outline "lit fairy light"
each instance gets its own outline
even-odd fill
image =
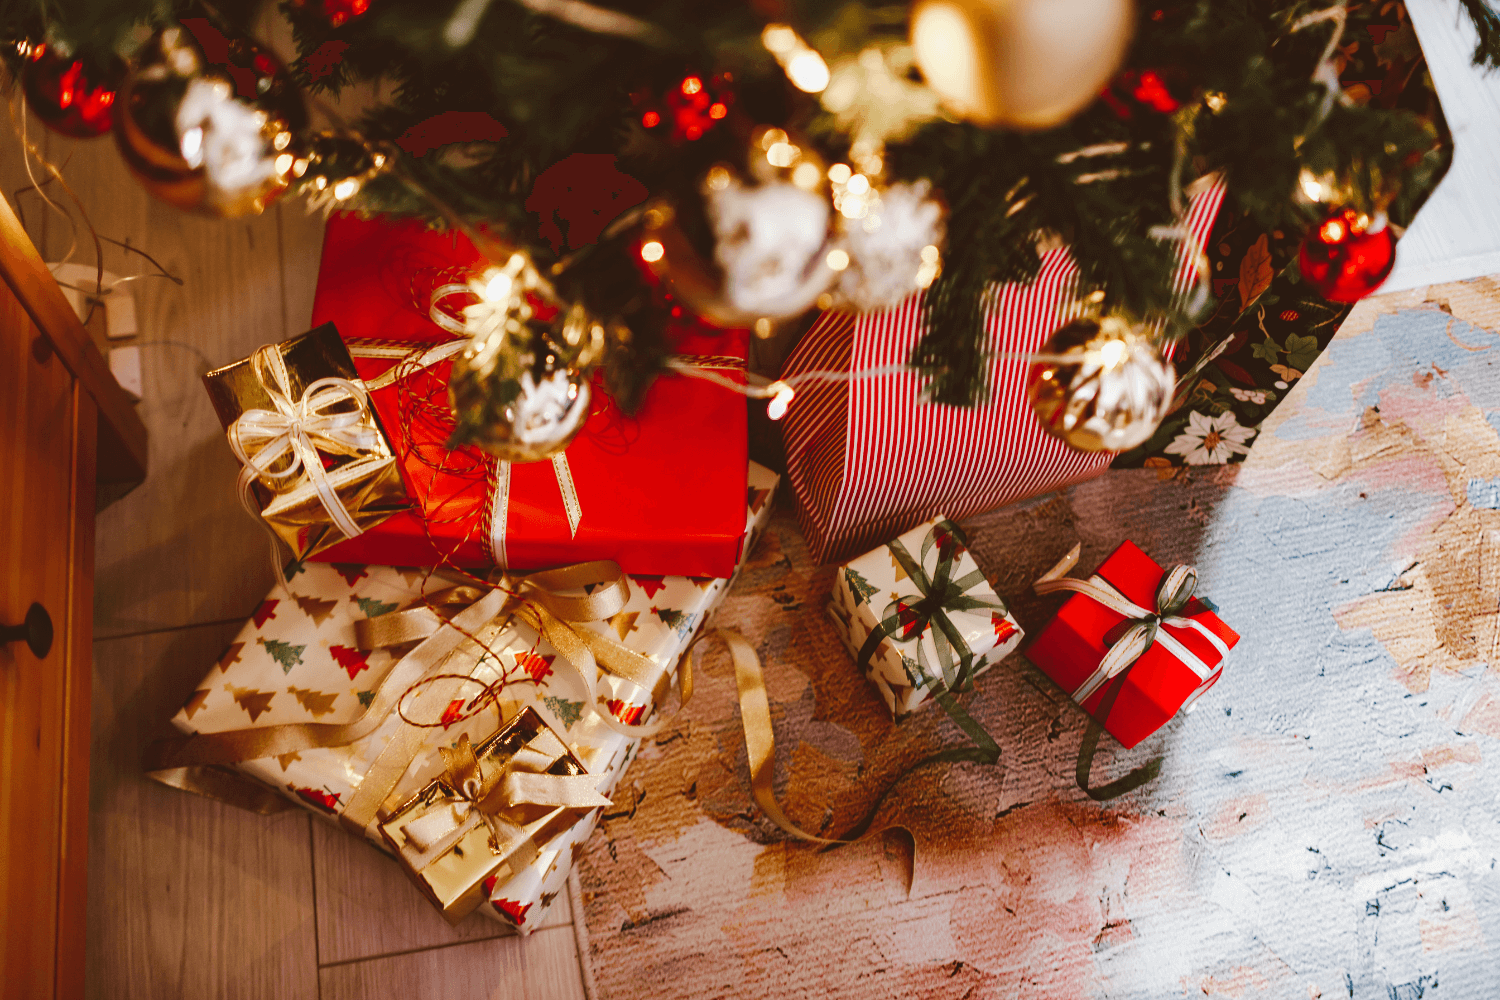
[[[779,380],[766,387],[772,395],[767,407],[767,416],[772,420],[779,420],[784,416],[795,394],[791,386],[784,382]]]
[[[360,187],[360,182],[354,178],[344,178],[333,185],[333,195],[336,200],[345,200],[357,193]]]
[[[654,263],[661,260],[664,256],[665,251],[663,246],[659,241],[649,241],[642,245],[640,252],[642,259],[649,263]]]
[[[793,28],[784,24],[771,24],[764,29],[761,36],[762,44],[776,59],[793,85],[804,92],[813,94],[820,93],[828,87],[831,77],[826,61],[799,36]]]
[[[511,275],[502,270],[497,269],[487,276],[482,294],[483,299],[489,302],[500,302],[508,299],[515,281]]]

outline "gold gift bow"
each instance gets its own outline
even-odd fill
[[[1175,614],[1192,595],[1197,583],[1196,571],[1191,566],[1177,565],[1165,574],[1158,588],[1157,610],[1150,610],[1132,602],[1097,574],[1086,581],[1064,577],[1078,562],[1082,545],[1075,545],[1067,555],[1035,582],[1034,589],[1039,596],[1067,590],[1085,595],[1121,615],[1132,624],[1109,649],[1097,667],[1071,695],[1081,705],[1102,686],[1130,666],[1154,644],[1159,644],[1206,682],[1221,669],[1230,650],[1222,639],[1198,621]],[[1195,629],[1221,653],[1218,665],[1211,667],[1164,629],[1163,625]]]
[[[558,616],[570,616],[579,621],[612,616],[630,596],[624,573],[611,561],[595,561],[530,575],[513,592],[499,587],[484,592],[475,587],[476,600],[448,620],[434,615],[435,625],[419,645],[396,663],[376,687],[371,702],[360,717],[348,723],[295,723],[213,733],[198,733],[158,741],[146,749],[144,768],[154,780],[259,812],[274,811],[261,788],[229,772],[210,770],[224,765],[315,748],[348,745],[374,732],[413,688],[421,687],[416,707],[443,709],[472,677],[441,674],[443,663],[481,628],[508,610],[542,631],[565,658],[571,653],[594,667],[593,653]],[[363,832],[425,744],[423,727],[402,725],[370,766],[339,819],[346,827]],[[661,670],[653,661],[599,636],[611,669],[646,688]],[[627,735],[649,735],[661,727],[626,727],[606,713],[599,713],[607,725]],[[586,587],[592,591],[580,597],[562,592]],[[406,642],[421,636],[410,634],[396,641]]]
[[[460,802],[437,804],[401,827],[403,832],[417,850],[424,853],[461,832],[475,815],[488,826],[495,844],[531,842],[519,826],[500,814],[505,810],[524,805],[585,810],[612,804],[610,800],[596,789],[597,775],[553,775],[545,772],[557,761],[525,745],[503,764],[486,770],[475,755],[467,733],[461,735],[456,749],[439,748],[445,767],[441,782],[460,796]]]
[[[543,599],[507,607],[511,615],[542,635],[557,651],[565,667],[573,671],[586,693],[585,708],[611,730],[630,739],[651,737],[670,724],[675,715],[644,725],[625,724],[597,704],[612,696],[605,673],[613,674],[653,693],[655,701],[664,696],[660,683],[667,675],[663,665],[602,634],[578,626],[590,621],[604,620],[621,611],[629,596],[628,583],[616,563],[597,560],[519,578],[521,587],[532,581],[541,581]],[[363,650],[396,645],[431,636],[444,625],[446,614],[481,600],[482,588],[463,584],[429,596],[423,604],[356,623],[356,645]],[[681,705],[692,697],[691,661],[684,655],[678,675]],[[593,591],[585,596],[571,596],[558,591],[583,589],[586,585]],[[605,590],[594,585],[607,580]]]
[[[331,453],[358,456],[379,445],[379,433],[371,420],[367,390],[352,381],[335,377],[320,378],[307,386],[299,400],[290,400],[291,380],[280,351],[274,344],[258,348],[251,358],[251,370],[273,403],[275,410],[253,409],[243,412],[229,428],[228,437],[232,449],[242,464],[237,487],[242,505],[259,520],[261,513],[250,488],[258,478],[280,480],[304,472],[333,523],[348,538],[362,533],[330,481],[318,453],[318,446]],[[328,411],[349,401],[356,405],[353,410]],[[271,471],[284,458],[290,458],[280,471]]]

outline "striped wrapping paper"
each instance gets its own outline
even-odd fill
[[[1077,452],[1044,432],[1026,400],[1027,353],[1038,350],[1047,338],[1076,315],[1077,268],[1065,247],[1046,252],[1037,278],[1029,285],[1009,284],[996,287],[986,319],[991,336],[991,401],[985,406],[967,409],[922,403],[920,376],[912,370],[846,380],[815,380],[801,385],[783,421],[789,480],[796,495],[802,529],[816,562],[839,561],[868,550],[939,514],[957,519],[1060,488],[1103,472],[1115,454]],[[825,312],[802,338],[785,365],[782,378],[813,370],[866,371],[907,362],[924,323],[923,293],[914,294],[893,310],[863,314]],[[1213,181],[1194,194],[1186,220],[1201,247],[1224,198],[1223,180]],[[1180,295],[1193,283],[1193,261],[1185,243],[1176,283]]]

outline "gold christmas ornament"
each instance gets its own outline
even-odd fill
[[[1124,451],[1146,442],[1157,429],[1171,402],[1175,381],[1173,370],[1153,341],[1121,317],[1078,319],[1053,333],[1035,359],[1028,374],[1028,398],[1044,430],[1080,451]]]
[[[134,176],[151,194],[179,208],[224,218],[257,214],[290,183],[295,157],[289,150],[296,132],[306,126],[306,112],[299,93],[281,64],[243,39],[226,37],[202,18],[191,19],[192,28],[177,25],[158,31],[142,48],[118,96],[116,138],[121,154]],[[209,60],[194,33],[207,34],[213,50],[227,53],[219,64]]]
[[[917,62],[930,86],[953,112],[980,125],[1042,130],[1061,123],[1092,102],[1120,66],[1133,32],[1135,13],[1133,0],[918,0],[911,13],[910,38]]]

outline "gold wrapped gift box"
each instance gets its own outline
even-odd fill
[[[342,379],[364,389],[352,360],[334,325],[328,323],[300,336],[262,350],[275,353],[278,358],[246,358],[208,373],[202,378],[221,424],[232,437],[241,418],[279,421],[289,428],[300,417],[294,412],[320,379]],[[357,419],[347,421],[332,435],[307,434],[319,461],[321,478],[360,532],[408,506],[408,499],[392,449],[373,409],[366,404]],[[260,474],[250,486],[262,519],[301,561],[343,540],[346,532],[338,527],[313,476],[305,467],[289,475]],[[362,409],[359,400],[348,398],[329,407],[319,416],[338,418]],[[288,454],[271,465],[269,473],[283,472],[290,464],[294,449],[282,445]],[[272,449],[283,443],[263,435],[256,443]],[[314,428],[316,416],[303,425]]]

